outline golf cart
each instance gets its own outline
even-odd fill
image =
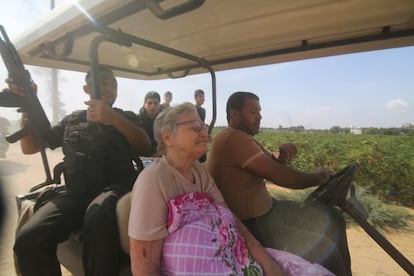
[[[9,130],[8,129],[10,125],[10,123],[7,119],[0,116],[0,158],[4,158],[6,157],[6,153],[9,147],[9,143],[7,142],[5,138],[8,134]]]
[[[94,73],[99,64],[104,64],[113,70],[118,77],[154,80],[166,78],[178,78],[208,72],[211,77],[212,118],[209,124],[211,131],[215,123],[217,110],[216,103],[216,71],[349,53],[414,45],[414,2],[410,0],[366,0],[362,1],[308,0],[297,1],[251,0],[209,0],[86,0],[77,2],[68,2],[52,12],[48,18],[33,26],[22,36],[13,42],[24,64],[85,72],[91,69],[94,91],[99,91],[99,83]],[[351,163],[328,182],[317,189],[306,199],[306,204],[321,202],[335,205],[351,215],[378,244],[409,274],[414,274],[414,267],[402,254],[367,222],[367,213],[353,195],[352,177],[358,167]],[[76,275],[82,275],[79,243],[73,238],[58,247],[60,262]],[[58,174],[51,176],[46,154],[42,150],[42,159],[45,167],[46,181],[32,188],[29,194],[17,196],[19,210],[25,201],[36,199],[39,190],[60,181]],[[128,246],[126,231],[128,199],[124,198],[119,203],[120,229],[125,250]]]

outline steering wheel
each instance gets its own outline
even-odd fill
[[[346,199],[348,191],[350,187],[352,180],[357,168],[357,163],[352,163],[347,166],[331,177],[330,180],[325,183],[321,184],[318,188],[308,195],[308,197],[304,200],[305,205],[314,203],[330,205],[335,205],[339,207],[343,207],[346,203]]]

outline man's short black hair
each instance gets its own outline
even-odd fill
[[[203,90],[201,89],[197,89],[198,90],[195,90],[194,95],[195,99],[198,95],[204,95],[205,94]]]
[[[144,100],[144,104],[148,99],[156,99],[159,103],[160,101],[160,96],[158,92],[154,91],[149,91],[145,96]]]
[[[108,67],[101,65],[99,65],[98,70],[100,79],[112,79],[116,82],[115,83],[117,82],[114,74],[112,70],[111,71]],[[92,85],[91,74],[89,71],[85,77],[85,81],[87,85]]]
[[[250,99],[259,100],[259,97],[255,94],[250,92],[246,92],[238,91],[239,92],[234,92],[228,99],[226,106],[227,121],[229,122],[230,118],[230,111],[233,110],[241,111],[241,110],[244,106],[245,99]]]

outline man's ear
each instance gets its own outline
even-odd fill
[[[232,109],[230,111],[230,119],[234,120],[238,118],[239,114],[239,112],[237,111],[238,110]]]
[[[84,92],[89,95],[91,94],[91,90],[92,92],[91,86],[87,85],[84,85],[83,88]]]

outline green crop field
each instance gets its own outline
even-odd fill
[[[301,171],[311,172],[318,167],[328,167],[334,170],[338,171],[353,162],[359,165],[358,169],[353,180],[357,190],[357,197],[369,213],[369,222],[380,230],[386,227],[401,229],[401,228],[413,230],[410,222],[414,219],[413,214],[401,206],[414,208],[414,135],[370,135],[336,134],[321,131],[312,133],[269,130],[264,130],[254,137],[272,151],[278,151],[278,145],[285,143],[295,143],[299,151],[297,158],[290,165]],[[299,190],[287,192],[271,189],[271,194],[277,198],[302,201],[313,189]],[[346,216],[348,223],[353,224],[353,220]],[[218,133],[219,129],[215,129],[212,136]]]
[[[328,167],[338,171],[352,162],[356,162],[360,166],[354,178],[355,183],[359,189],[363,189],[381,199],[392,199],[399,204],[410,207],[414,207],[414,136],[408,135],[370,135],[336,134],[322,132],[308,133],[301,133],[265,130],[254,137],[272,151],[278,151],[278,145],[285,143],[295,143],[299,150],[298,156],[292,163],[293,167],[302,171],[311,172],[318,167]]]

